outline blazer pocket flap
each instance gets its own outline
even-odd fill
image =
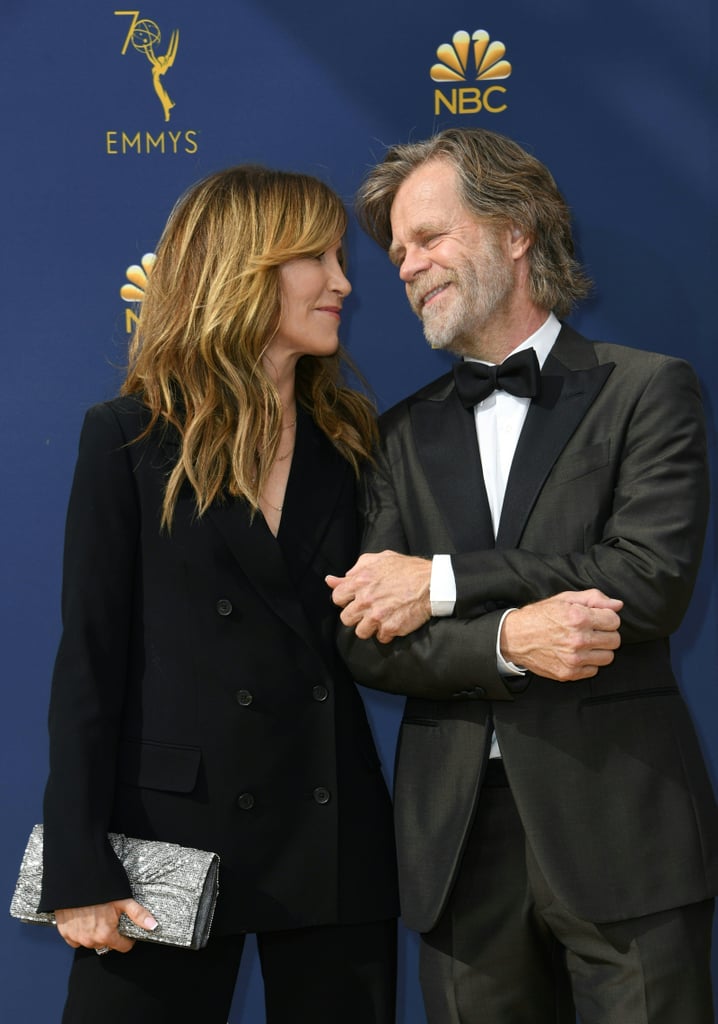
[[[119,781],[127,785],[178,792],[190,792],[195,788],[201,757],[201,748],[161,743],[152,741],[126,740],[121,743],[119,755],[118,770]]]
[[[560,457],[549,479],[550,484],[562,484],[588,474],[607,465],[610,457],[610,441],[606,440],[584,448],[579,451]]]

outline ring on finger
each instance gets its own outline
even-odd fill
[[[110,947],[105,945],[106,946],[96,947],[95,951],[98,956],[104,955],[110,952]]]

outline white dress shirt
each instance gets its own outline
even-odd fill
[[[498,389],[474,407],[475,422],[484,480],[495,537],[498,530],[506,487],[518,440],[522,430],[531,399],[526,397],[518,397]],[[433,555],[430,594],[432,615],[445,616],[453,614],[456,598],[456,586],[450,555]],[[558,337],[561,324],[551,312],[543,325],[509,354],[533,347],[541,368]],[[524,674],[520,668],[505,661],[500,652],[499,643],[502,618],[497,634],[496,649],[499,672],[505,675],[517,675]],[[501,756],[494,733],[490,756]]]

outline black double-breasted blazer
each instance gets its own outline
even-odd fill
[[[364,551],[391,549],[421,556],[450,552],[457,580],[456,612],[388,645],[359,640],[347,629],[340,643],[357,679],[371,686],[408,695],[397,755],[395,800],[402,911],[409,926],[425,932],[436,923],[453,883],[476,805],[492,730],[496,731],[508,777],[533,853],[554,891],[579,917],[598,922],[626,919],[708,898],[718,891],[718,812],[694,728],[671,667],[668,641],[687,608],[699,565],[708,508],[707,457],[700,392],[693,370],[681,360],[584,339],[565,325],[543,368],[540,396],[532,401],[515,453],[495,541],[484,486],[473,413],[462,408],[449,373],[383,415],[381,453],[366,482]],[[613,663],[588,680],[562,684],[533,675],[513,682],[497,673],[496,638],[502,610],[568,590],[592,587],[623,600],[621,644]]]
[[[357,553],[354,473],[305,413],[299,413],[295,448],[278,538],[239,499],[216,503],[200,519],[190,488],[181,493],[170,532],[159,529],[163,489],[178,452],[177,436],[159,428],[137,441],[149,419],[145,407],[134,398],[123,398],[91,408],[84,423],[67,519],[62,605],[63,631],[54,672],[50,711],[50,774],[44,802],[45,844],[43,910],[91,904],[129,896],[127,878],[105,839],[109,830],[217,851],[221,862],[215,932],[271,930],[326,923],[378,920],[397,913],[391,804],[361,698],[336,651],[336,612],[323,576],[347,570]]]

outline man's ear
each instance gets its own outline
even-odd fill
[[[511,230],[511,251],[512,257],[516,260],[522,257],[530,247],[532,241],[529,235],[521,228],[517,226],[513,226]]]

